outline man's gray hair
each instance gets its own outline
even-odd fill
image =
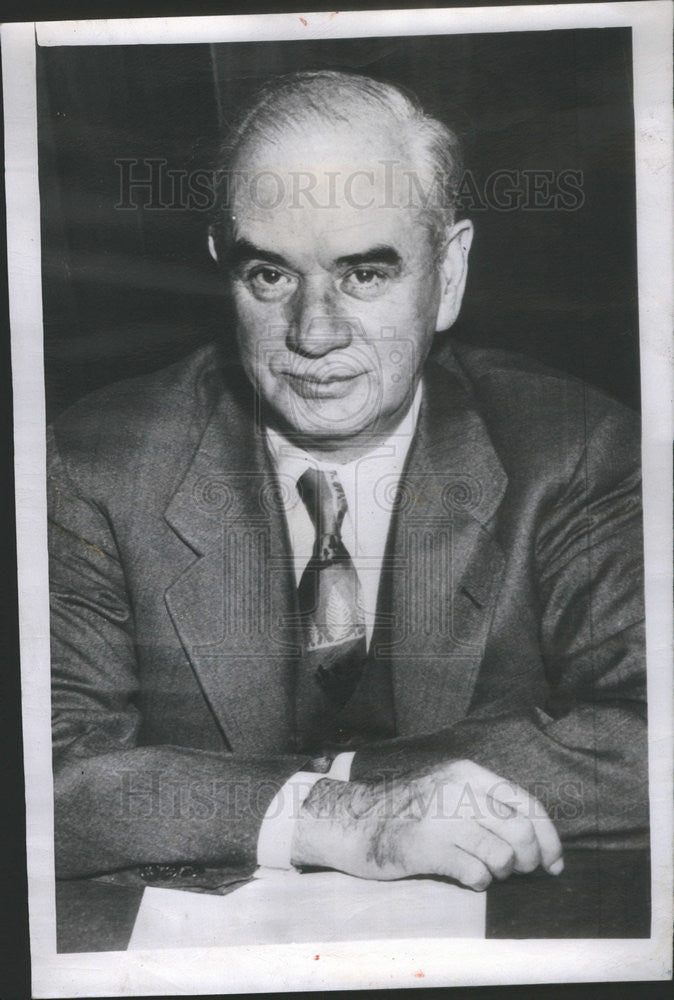
[[[408,132],[413,163],[419,163],[426,175],[426,210],[436,251],[440,253],[445,245],[447,228],[455,221],[456,203],[463,167],[463,160],[460,140],[447,125],[425,113],[415,95],[393,84],[381,82],[363,75],[324,70],[299,72],[274,77],[265,82],[230,125],[220,146],[216,165],[218,192],[212,229],[219,259],[225,264],[231,229],[229,205],[232,187],[231,182],[238,158],[245,148],[259,141],[274,142],[281,139],[289,128],[298,128],[310,120],[357,126],[360,122],[371,129],[373,111],[379,111]],[[417,177],[416,195],[422,198],[421,179]]]

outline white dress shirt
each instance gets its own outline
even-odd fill
[[[340,534],[358,575],[365,619],[366,637],[369,646],[374,628],[379,584],[386,543],[398,485],[417,425],[423,387],[419,383],[411,406],[397,427],[382,444],[346,464],[319,459],[302,450],[271,428],[266,430],[266,441],[280,486],[288,528],[295,575],[298,586],[314,548],[315,528],[297,489],[297,481],[308,468],[337,473],[348,503]],[[264,867],[289,868],[294,824],[301,806],[314,783],[325,776],[335,780],[349,780],[351,765],[355,752],[337,755],[327,775],[299,771],[287,781],[271,802],[263,820],[258,840],[258,863]]]

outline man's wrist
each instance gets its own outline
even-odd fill
[[[344,860],[348,851],[345,825],[342,820],[347,814],[346,800],[349,784],[325,776],[315,783],[306,797],[301,807],[294,827],[291,845],[291,863],[297,867],[317,866],[345,870]]]
[[[340,783],[348,781],[354,752],[342,752],[334,758],[326,757],[315,758],[306,765],[307,769],[292,775],[279,790],[270,803],[263,819],[258,837],[257,856],[258,864],[263,867],[280,868],[290,868],[293,862],[291,857],[294,828],[300,815],[303,802],[310,793],[314,785],[324,776]]]

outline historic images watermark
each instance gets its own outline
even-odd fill
[[[247,778],[179,781],[159,770],[138,771],[126,769],[118,772],[120,801],[123,816],[129,819],[150,818],[210,820],[217,814],[231,820],[254,815],[259,819],[283,815],[297,818],[311,785],[296,779],[279,789],[272,783],[255,783]],[[402,813],[396,774],[383,772],[374,778],[382,784],[384,791],[378,806],[378,815],[417,820],[454,820],[504,818],[508,811],[506,803],[510,794],[518,812],[522,816],[521,791],[503,779],[485,792],[474,788],[470,781],[434,782],[431,787],[419,782],[419,790],[412,789]],[[554,821],[576,819],[584,814],[586,798],[582,781],[569,779],[561,782],[542,780],[530,787],[523,817],[532,820],[547,816]],[[358,819],[359,803],[356,799],[346,807],[353,819]]]
[[[282,174],[267,169],[254,172],[200,168],[189,170],[170,166],[167,159],[130,157],[115,159],[119,194],[115,208],[120,210],[183,211],[210,212],[218,205],[223,208],[230,207],[238,194],[244,193],[250,204],[271,210],[282,205],[290,209],[306,207],[328,209],[344,204],[353,209],[386,208],[454,209],[464,212],[495,210],[500,212],[525,211],[578,211],[585,202],[583,171],[575,169],[497,169],[481,180],[471,170],[465,170],[456,185],[438,171],[430,178],[390,160],[378,161],[378,171],[359,170],[350,172],[298,170]]]

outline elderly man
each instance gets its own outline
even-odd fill
[[[435,334],[452,326],[461,305],[472,233],[471,222],[455,218],[453,196],[462,168],[453,133],[395,87],[357,76],[320,71],[278,78],[256,96],[222,147],[222,196],[209,241],[235,309],[240,366],[223,366],[217,344],[156,375],[115,385],[81,402],[58,420],[50,440],[55,774],[57,873],[66,877],[134,867],[146,877],[185,865],[222,869],[233,879],[258,864],[330,867],[371,879],[441,873],[477,890],[514,872],[563,870],[561,839],[580,846],[640,845],[647,823],[642,558],[637,426],[626,410],[576,381],[508,355],[455,346],[431,364],[427,359]]]

